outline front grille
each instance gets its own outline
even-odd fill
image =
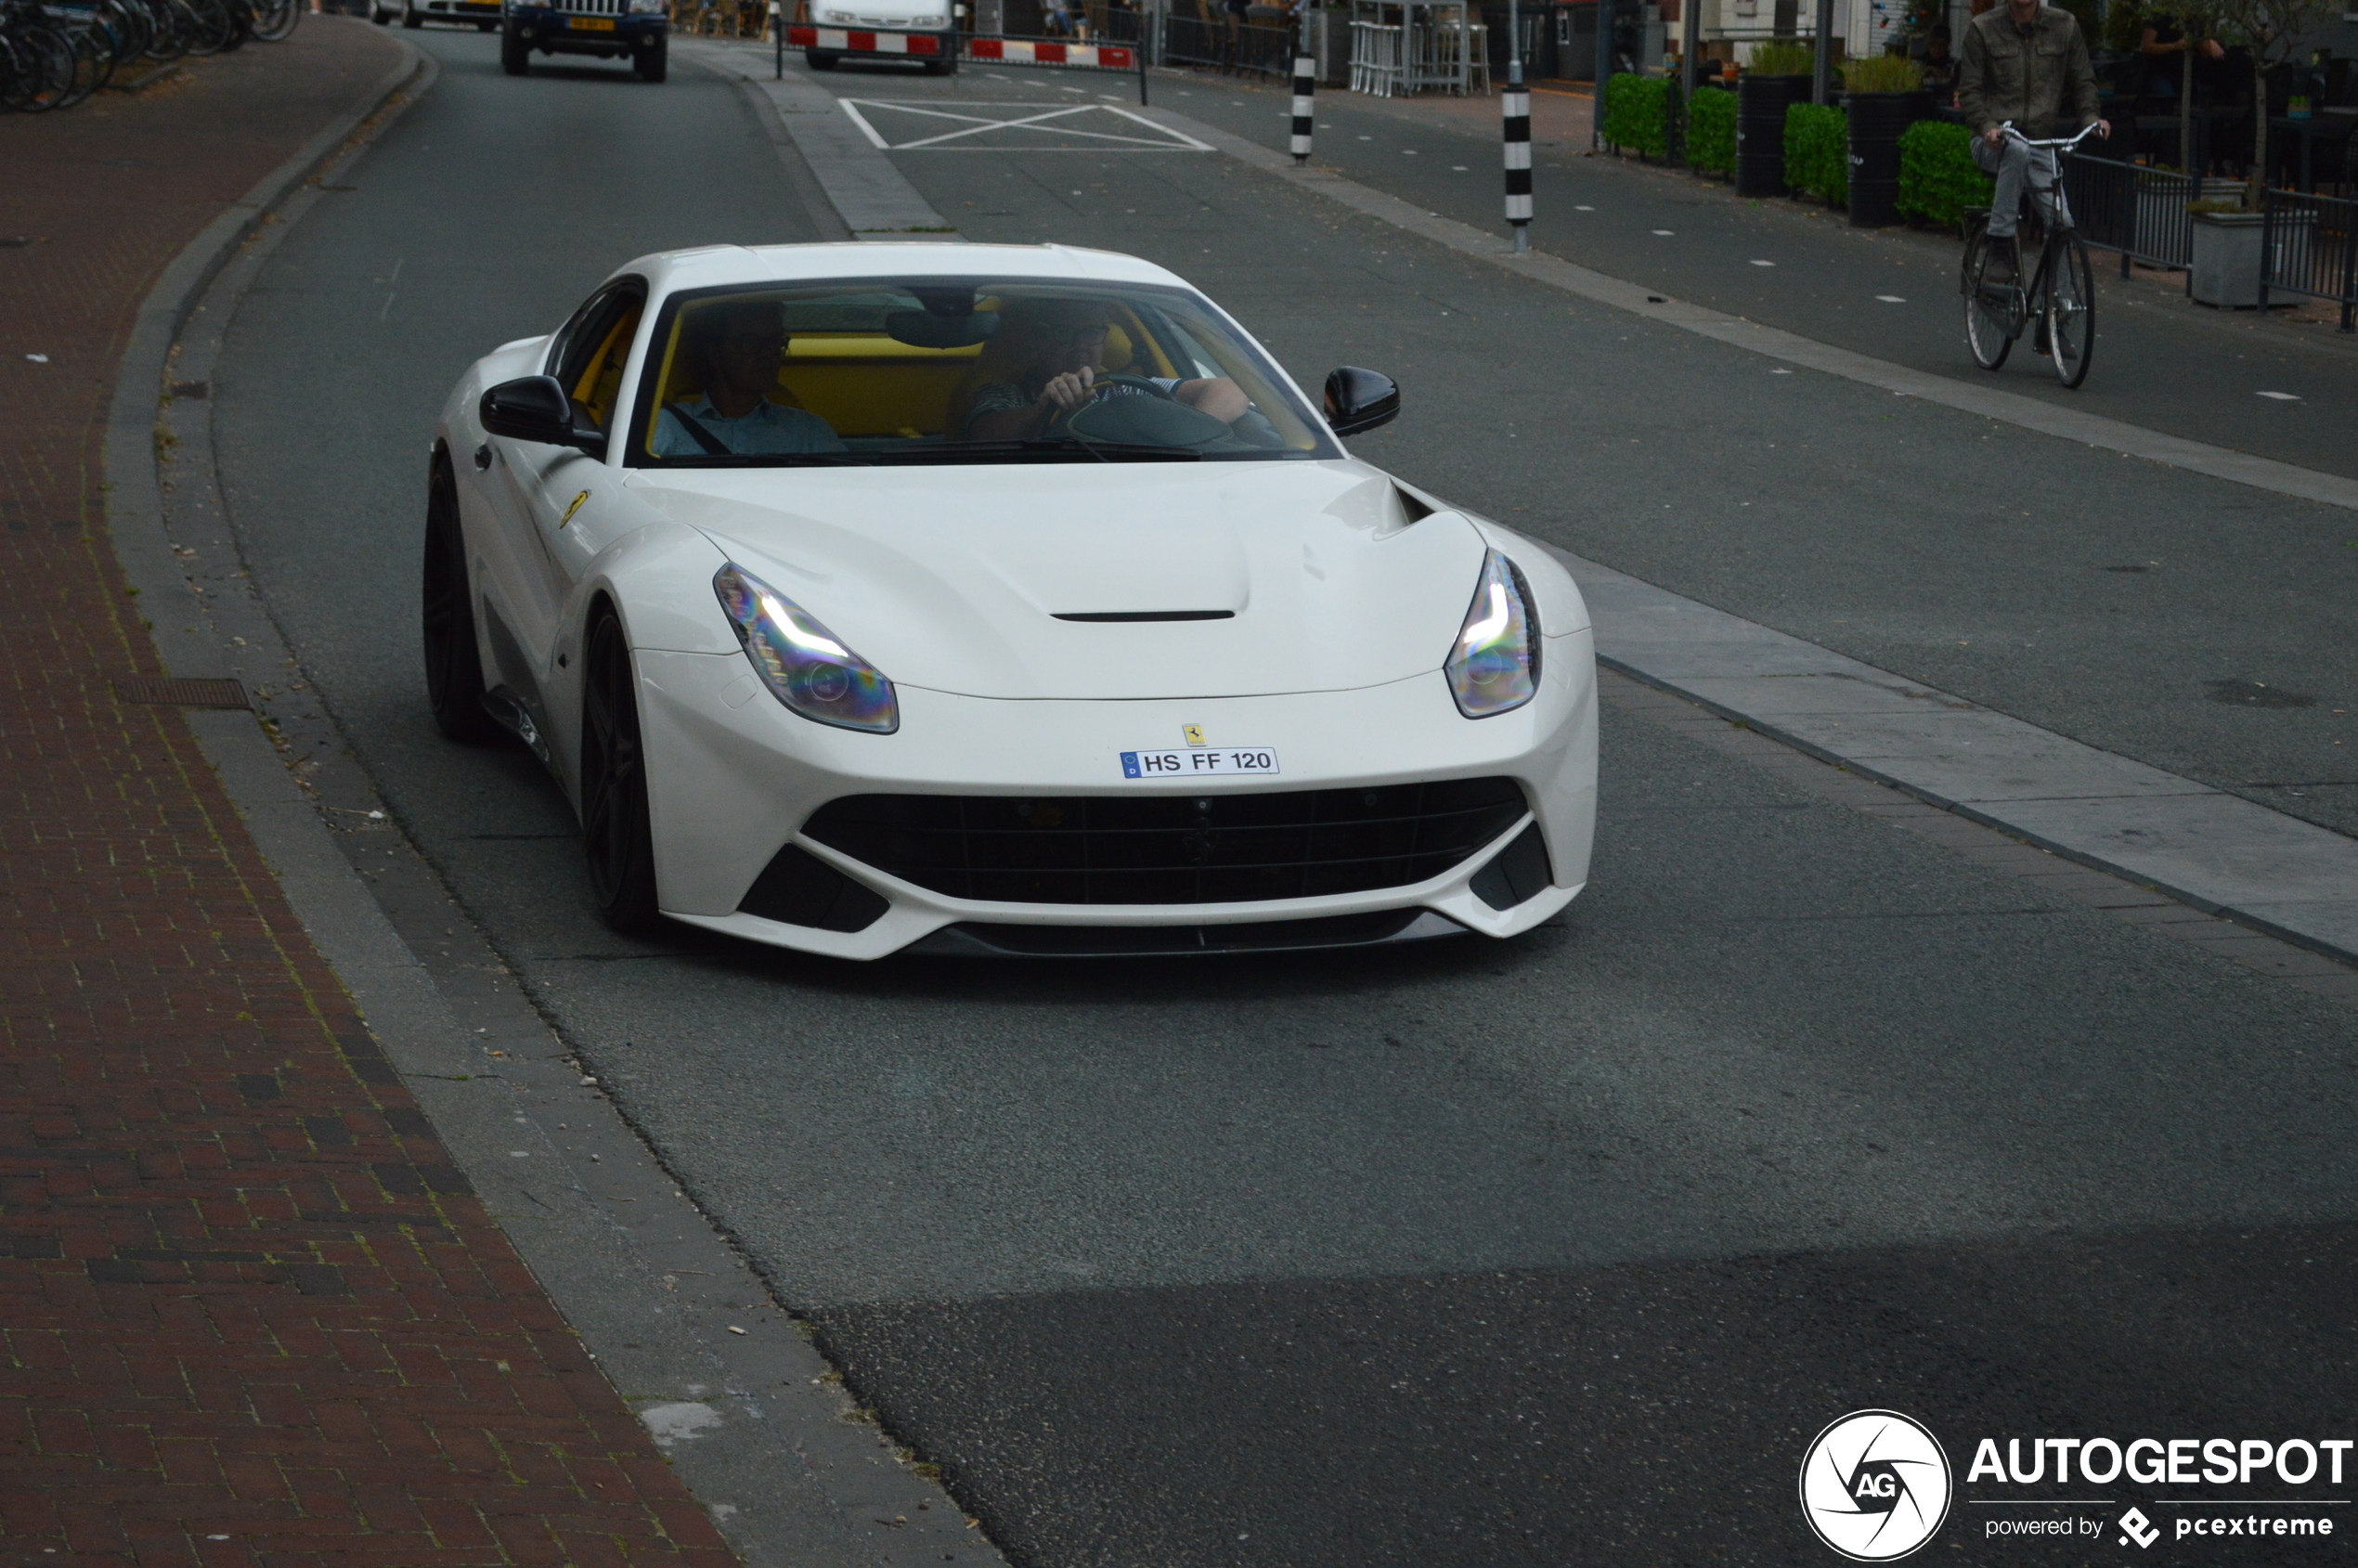
[[[557,0],[552,8],[563,15],[599,16],[615,17],[622,14],[624,0]]]
[[[1527,809],[1520,787],[1509,778],[1484,778],[1354,789],[1187,796],[997,797],[860,796],[831,801],[804,824],[805,836],[916,886],[959,898],[997,902],[1162,905],[1254,901],[1339,894],[1416,884],[1445,872],[1513,825]]]

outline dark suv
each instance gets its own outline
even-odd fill
[[[664,0],[503,0],[501,61],[507,75],[525,75],[531,52],[628,58],[643,81],[663,83],[667,71],[667,19]]]

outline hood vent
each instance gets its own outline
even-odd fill
[[[1405,489],[1395,485],[1394,492],[1403,509],[1406,525],[1413,525],[1434,513],[1435,508],[1427,504]]]
[[[1229,610],[1175,610],[1166,611],[1056,613],[1054,618],[1069,622],[1093,623],[1134,623],[1206,621],[1234,618],[1236,612]]]

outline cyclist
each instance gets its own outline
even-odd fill
[[[1974,19],[1966,30],[1958,80],[1958,103],[1975,135],[1973,157],[1996,183],[1988,226],[1992,279],[2018,276],[2015,237],[2026,180],[2044,214],[2050,214],[2057,167],[2052,149],[2028,148],[2006,136],[2001,125],[2010,121],[2023,137],[2049,138],[2096,124],[2099,137],[2109,137],[2110,124],[2099,118],[2097,90],[2085,41],[2072,13],[2037,0],[2007,0]]]

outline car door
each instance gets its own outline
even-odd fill
[[[498,669],[497,684],[505,686],[538,733],[551,728],[546,692],[563,632],[563,613],[574,587],[605,539],[601,525],[611,518],[617,491],[614,472],[600,456],[567,447],[492,436],[486,500],[500,516],[503,549],[486,557],[497,592],[490,594],[486,631]],[[577,421],[607,428],[616,408],[622,369],[635,339],[647,292],[641,279],[628,278],[610,283],[586,303],[551,342],[547,366],[573,403]]]

